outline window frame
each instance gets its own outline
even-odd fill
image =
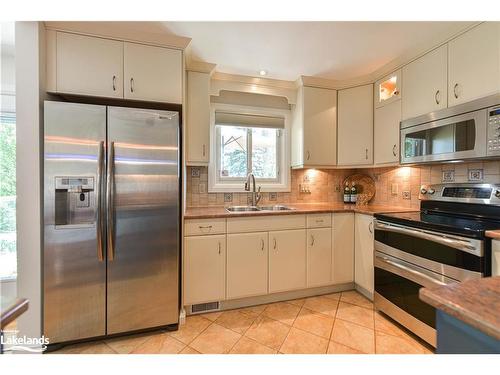
[[[256,182],[261,188],[263,192],[291,192],[290,153],[290,135],[291,115],[289,110],[235,105],[216,103],[212,103],[210,111],[210,144],[211,150],[208,171],[208,192],[244,192],[244,184],[246,177],[242,178],[228,177],[221,177],[218,170],[220,163],[220,139],[219,132],[215,123],[215,114],[218,110],[230,113],[280,117],[284,118],[284,127],[277,136],[277,167],[278,175],[276,179],[270,179],[256,178]],[[247,140],[248,150],[252,150],[251,136]],[[251,160],[247,160],[247,167],[251,164]],[[246,128],[250,129],[253,127],[249,126]]]

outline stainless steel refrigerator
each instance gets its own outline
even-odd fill
[[[52,344],[177,324],[179,315],[179,283],[180,219],[179,116],[177,112],[50,101],[46,101],[44,111],[44,231],[43,264],[43,331]]]

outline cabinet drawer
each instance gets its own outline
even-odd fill
[[[313,214],[307,215],[307,228],[314,228],[331,227],[331,216],[330,212],[325,214]]]
[[[216,219],[205,219],[185,220],[184,231],[184,236],[194,236],[216,234],[222,234],[226,232],[226,219],[222,218],[218,218]]]
[[[227,220],[227,233],[239,233],[250,232],[267,231],[291,229],[304,229],[306,224],[306,219],[305,215],[289,215],[283,216],[259,216],[249,217],[231,218]]]

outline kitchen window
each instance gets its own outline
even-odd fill
[[[209,172],[209,192],[233,192],[242,191],[248,174],[253,173],[259,186],[262,186],[262,191],[289,191],[289,164],[287,128],[288,116],[287,111],[272,111],[218,105],[213,112],[212,141],[213,149]]]

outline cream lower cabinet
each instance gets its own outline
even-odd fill
[[[256,233],[227,234],[227,299],[233,299],[268,294],[268,232],[259,232]]]
[[[354,230],[354,213],[334,213],[332,216],[332,238],[333,242],[332,251],[332,283],[337,284],[354,282],[354,241],[355,237]]]
[[[492,276],[500,276],[500,240],[493,240],[492,243]]]
[[[331,227],[319,228],[307,229],[307,287],[313,287],[331,284],[332,232]]]
[[[225,296],[226,264],[226,234],[222,235],[213,235],[185,237],[184,244],[184,304],[189,305],[224,300]]]
[[[355,233],[355,284],[371,295],[373,295],[374,290],[374,265],[373,261],[374,253],[373,215],[360,214],[356,213],[355,216],[355,223],[354,227]]]
[[[292,290],[306,288],[306,229],[292,230],[275,231],[269,232],[269,292],[273,293]]]

